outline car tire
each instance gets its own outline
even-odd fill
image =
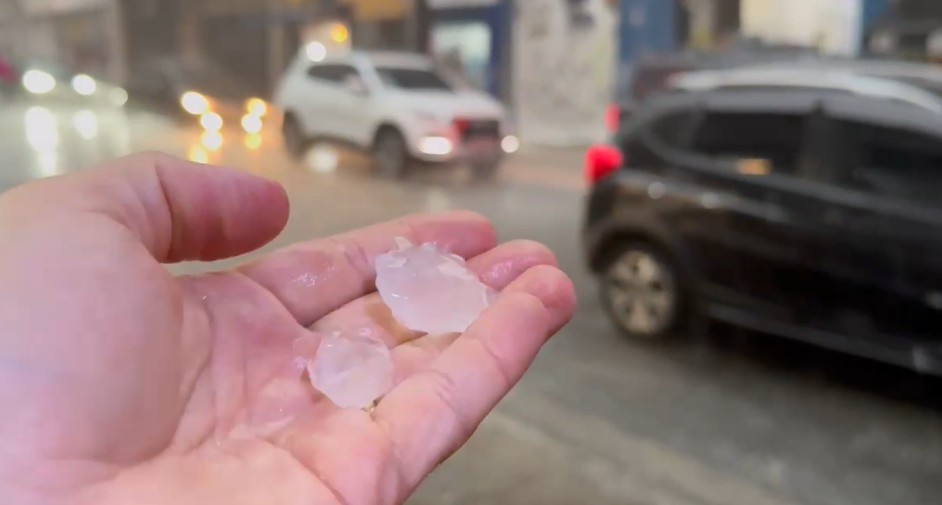
[[[384,178],[393,179],[401,178],[407,173],[411,160],[403,135],[397,130],[393,128],[383,128],[377,133],[372,150],[374,165],[378,173]]]
[[[292,158],[296,159],[300,159],[305,153],[306,148],[308,144],[308,140],[304,134],[299,121],[295,116],[288,114],[285,117],[282,129],[284,144],[287,151]]]
[[[622,332],[633,339],[647,341],[668,340],[687,322],[687,292],[685,278],[675,262],[659,248],[645,242],[627,242],[614,249],[603,266],[599,289],[603,307]]]

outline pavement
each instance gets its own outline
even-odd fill
[[[597,305],[594,282],[582,264],[579,235],[585,186],[580,177],[580,150],[527,147],[508,162],[497,181],[477,184],[459,170],[428,170],[396,183],[375,178],[364,155],[316,150],[306,161],[292,161],[283,153],[276,134],[267,131],[257,140],[227,130],[217,151],[200,146],[200,134],[192,126],[139,110],[85,109],[74,105],[0,103],[0,190],[33,178],[75,171],[132,151],[158,149],[231,166],[280,181],[288,190],[293,212],[285,232],[266,250],[409,213],[469,208],[491,217],[502,239],[527,238],[544,242],[557,253],[561,267],[573,277],[580,299],[576,318],[546,348],[529,373],[465,447],[436,471],[409,502],[414,505],[567,505],[571,504],[618,505],[926,505],[942,503],[942,382],[902,370],[718,325],[702,338],[683,336],[671,344],[647,345],[627,341],[614,330]],[[180,265],[177,272],[225,268],[246,258],[221,263]]]

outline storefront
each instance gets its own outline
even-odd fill
[[[504,0],[429,0],[428,5],[431,11],[430,44],[433,55],[446,65],[452,66],[469,80],[471,84],[507,101],[510,97],[511,79],[510,67],[512,51],[511,23],[513,18],[511,2]]]
[[[117,0],[21,0],[20,8],[29,28],[22,33],[25,39],[22,43],[28,49],[27,53],[31,59],[42,60],[117,80],[122,77],[124,66],[124,56]]]
[[[514,91],[512,104],[521,137],[528,143],[551,145],[584,145],[604,140],[606,136],[604,114],[612,96],[618,58],[619,12],[607,0],[588,0],[581,2],[558,0],[527,0],[516,4],[517,12],[514,27],[513,87]],[[662,0],[650,0],[652,4]]]
[[[749,36],[754,36],[770,43],[796,45],[818,48],[823,53],[846,55],[854,55],[860,53],[862,38],[862,0],[831,0],[824,2],[817,0],[742,0],[742,24],[744,33]]]

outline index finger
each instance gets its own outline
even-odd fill
[[[496,234],[488,219],[467,210],[441,214],[414,215],[364,228],[343,234],[290,246],[242,267],[240,271],[271,292],[287,308],[300,324],[307,327],[328,313],[365,294],[374,291],[375,273],[374,258],[396,248],[395,238],[404,237],[416,244],[430,242],[468,259],[496,247]]]

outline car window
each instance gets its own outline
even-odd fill
[[[357,74],[357,71],[352,67],[348,65],[332,64],[326,64],[324,65],[316,65],[309,68],[308,72],[308,76],[315,79],[332,83],[337,84],[343,83],[349,76]]]
[[[671,110],[652,118],[628,125],[625,130],[621,140],[625,156],[633,165],[646,166],[650,169],[667,164],[663,157],[665,149],[672,149],[683,150],[689,139],[689,133],[695,117],[694,112],[689,110]]]
[[[905,201],[918,201],[942,207],[939,196],[942,189],[942,139],[919,132],[847,121],[841,124],[855,141],[855,161],[851,169],[849,183],[853,188]]]
[[[686,146],[689,141],[689,135],[691,127],[695,118],[694,112],[689,110],[682,110],[680,111],[672,111],[653,120],[648,127],[649,132],[655,139],[666,147],[679,148]]]
[[[793,171],[801,150],[805,116],[796,114],[766,113],[713,112],[705,115],[693,136],[690,148],[698,154],[730,161],[750,161],[742,167],[754,174],[754,170],[761,169],[763,175],[769,170],[782,173],[789,173]]]
[[[376,71],[384,85],[398,89],[411,90],[433,90],[446,91],[451,89],[450,85],[441,77],[433,71],[423,69],[394,67],[377,67]]]

